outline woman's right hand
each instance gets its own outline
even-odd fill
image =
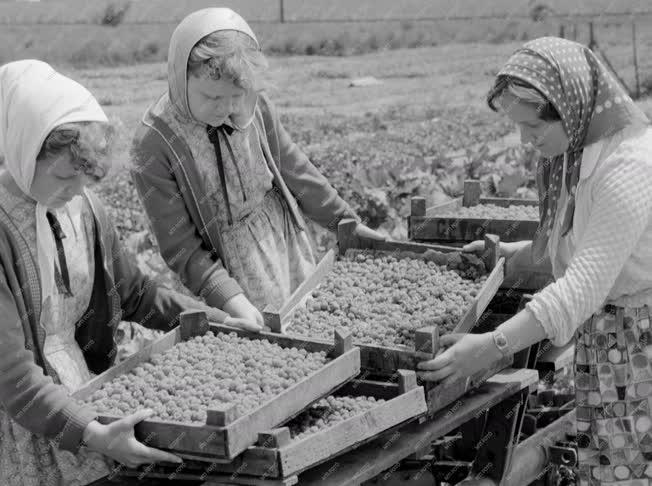
[[[510,258],[514,256],[521,249],[531,244],[530,240],[525,241],[511,242],[500,242],[499,247],[500,253],[499,257],[505,257],[506,265]],[[477,240],[462,247],[462,251],[472,253],[482,254],[485,249],[485,244],[484,240]]]
[[[226,312],[233,318],[240,319],[250,323],[254,323],[259,326],[261,331],[264,324],[263,317],[259,310],[247,299],[245,295],[241,293],[234,296],[225,303],[223,310]],[[225,324],[229,325],[226,321]]]
[[[181,458],[173,454],[149,447],[137,440],[134,434],[134,426],[152,415],[152,410],[141,410],[133,414],[107,425],[101,424],[97,421],[92,421],[84,431],[84,441],[89,449],[101,453],[130,468],[135,468],[143,464],[148,464],[160,462],[166,462],[179,463],[183,462]]]

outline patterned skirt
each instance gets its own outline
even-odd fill
[[[652,348],[649,307],[635,308],[625,308],[607,305],[602,311],[593,315],[576,333],[575,372],[579,485],[622,486],[652,486]]]

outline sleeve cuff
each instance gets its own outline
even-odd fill
[[[72,452],[73,454],[77,453],[82,443],[83,435],[88,424],[97,418],[97,413],[92,409],[73,400],[73,402],[65,407],[60,413],[65,421],[60,437],[59,448],[65,450]]]
[[[227,301],[233,297],[244,292],[235,279],[230,277],[220,282],[209,282],[200,292],[200,297],[204,298],[209,305],[222,309]]]
[[[533,314],[545,331],[547,337],[554,346],[563,346],[569,341],[572,336],[566,338],[560,330],[553,324],[553,320],[544,302],[540,302],[542,298],[540,294],[535,294],[531,301],[526,304],[526,308]]]

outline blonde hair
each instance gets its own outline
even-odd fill
[[[207,76],[215,80],[226,78],[232,80],[236,86],[245,89],[260,90],[260,75],[267,69],[268,65],[266,58],[252,38],[242,32],[231,30],[213,32],[200,40],[191,50],[188,61],[188,74],[198,77]]]
[[[539,114],[539,118],[545,121],[557,121],[561,119],[559,113],[549,100],[538,90],[530,84],[518,78],[505,75],[498,76],[494,85],[487,97],[487,102],[490,108],[494,111],[499,111],[495,104],[497,98],[501,97],[505,92],[509,92],[520,101],[534,105],[536,105]]]
[[[114,133],[112,125],[99,122],[80,122],[65,124],[57,127],[49,133],[42,145],[37,157],[37,161],[50,157],[60,156],[67,151],[71,154],[71,164],[77,169],[82,171],[94,180],[99,181],[106,176],[110,167],[110,159],[111,143]]]

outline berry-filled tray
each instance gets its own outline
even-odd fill
[[[380,382],[368,380],[354,380],[344,385],[333,394],[320,400],[281,427],[260,433],[256,445],[250,447],[230,464],[212,464],[207,468],[205,464],[188,462],[184,471],[189,479],[202,478],[210,481],[212,475],[232,476],[236,475],[246,484],[246,479],[287,480],[308,469],[349,451],[383,435],[389,438],[396,434],[398,427],[424,416],[427,410],[423,387],[417,386],[415,372],[401,369],[393,382]],[[167,477],[169,473],[164,466],[149,472],[149,477]]]
[[[98,376],[74,394],[75,398],[92,404],[100,415],[101,423],[109,423],[141,409],[148,408],[154,410],[154,415],[136,426],[137,437],[153,447],[171,451],[183,457],[212,461],[230,461],[254,443],[260,431],[272,428],[295,416],[312,403],[331,393],[360,372],[360,349],[352,347],[347,331],[335,331],[334,344],[315,343],[270,333],[249,333],[209,323],[204,312],[187,312],[180,315],[180,325],[140,352]]]
[[[427,209],[424,197],[414,197],[411,202],[411,214],[408,219],[408,234],[410,240],[425,242],[434,242],[446,244],[460,244],[482,239],[485,234],[495,234],[504,242],[532,240],[538,227],[539,218],[538,201],[529,199],[481,197],[480,181],[469,180],[464,182],[464,196]]]
[[[457,248],[406,242],[372,240],[353,234],[356,223],[352,220],[343,220],[338,227],[338,250],[332,250],[321,260],[316,269],[278,310],[268,306],[264,313],[265,321],[272,331],[326,343],[333,329],[341,327],[349,331],[356,346],[360,347],[362,368],[373,374],[392,375],[399,369],[415,369],[418,362],[431,358],[438,352],[438,335],[451,332],[464,333],[473,328],[501,284],[504,274],[504,259],[499,257],[499,240],[491,235],[486,236],[487,250],[482,258],[473,254],[463,253]]]

